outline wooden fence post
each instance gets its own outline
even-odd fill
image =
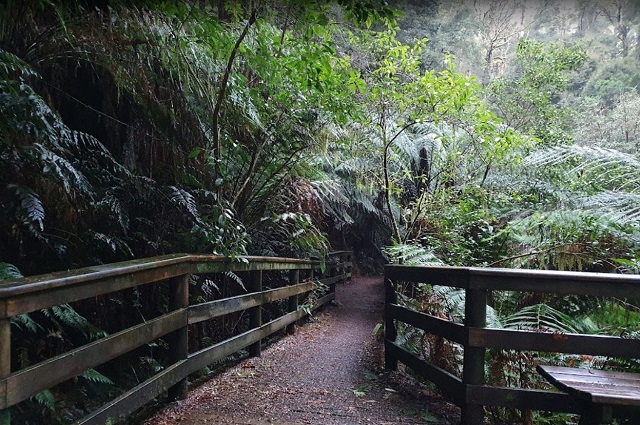
[[[0,321],[0,379],[3,379],[9,376],[11,372],[11,339],[10,318],[2,318]],[[10,425],[11,419],[9,408],[0,410],[0,425]],[[6,401],[6,395],[7,387],[0,389],[0,393]],[[1,306],[4,307],[7,305],[3,302]],[[0,310],[6,311],[6,308],[1,308]]]
[[[167,336],[169,350],[168,357],[171,364],[187,359],[188,355],[188,327],[187,316],[185,315],[184,326],[168,335]],[[169,311],[173,311],[188,307],[189,303],[189,275],[183,275],[172,279],[170,283]],[[168,395],[170,400],[178,400],[186,397],[188,390],[188,381],[186,377],[168,389]]]
[[[352,276],[352,270],[353,264],[352,253],[351,252],[347,253],[344,260],[350,264],[346,266],[345,272],[347,276],[346,275],[345,281],[345,283],[347,279],[351,280]]]
[[[397,296],[394,281],[385,277],[385,300],[384,323],[385,357],[385,368],[391,370],[396,370],[398,366],[398,360],[386,348],[387,343],[395,342],[397,337],[397,332],[394,319],[390,315],[388,306],[397,303]]]
[[[464,350],[463,371],[463,385],[483,385],[485,382],[485,355],[486,349],[483,347],[469,347],[465,346]],[[467,327],[485,328],[486,324],[487,298],[487,291],[483,289],[479,289],[472,288],[466,290],[465,313],[464,326]],[[462,414],[461,425],[481,425],[484,420],[484,409],[483,405],[469,404],[465,399],[465,403],[462,407]]]
[[[295,295],[288,298],[288,312],[294,312],[298,310],[298,295]],[[300,270],[290,270],[289,275],[289,279],[290,285],[297,285],[299,282],[300,274]],[[290,334],[295,334],[295,329],[296,323],[294,322],[287,326],[287,332]]]
[[[251,271],[248,287],[249,292],[262,292],[262,270],[257,270],[252,272]],[[262,306],[257,306],[249,309],[249,327],[252,329],[262,326]],[[257,357],[261,356],[261,339],[248,347],[249,355],[253,357]]]

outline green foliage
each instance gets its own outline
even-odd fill
[[[513,77],[498,78],[490,84],[490,94],[493,106],[509,127],[538,138],[544,146],[553,146],[571,141],[567,126],[570,117],[567,110],[558,106],[556,100],[558,96],[568,88],[571,74],[583,64],[586,58],[585,50],[577,45],[546,44],[528,39],[521,39],[516,48],[516,70]]]
[[[6,263],[0,263],[0,281],[13,279],[17,279],[23,277],[18,268],[12,264]]]
[[[385,251],[389,257],[389,261],[393,264],[416,265],[444,265],[442,261],[438,259],[433,252],[420,245],[404,244],[386,247]]]

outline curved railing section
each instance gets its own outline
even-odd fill
[[[235,261],[216,256],[178,254],[90,267],[71,271],[24,278],[0,284],[0,425],[11,424],[9,408],[43,391],[77,376],[89,369],[97,367],[162,337],[168,345],[169,364],[156,374],[77,422],[77,424],[102,424],[121,421],[134,411],[166,391],[173,399],[185,396],[189,375],[245,348],[254,356],[260,354],[261,340],[287,326],[291,332],[296,321],[335,298],[335,285],[351,277],[351,252],[343,251],[330,254],[326,261],[263,257],[243,257]],[[164,314],[20,370],[12,370],[11,319],[23,314],[142,286],[168,283],[168,308]],[[220,342],[194,352],[189,352],[189,326],[246,309],[249,315],[249,329]],[[244,273],[247,293],[197,304],[189,304],[190,275],[209,275],[229,272]],[[289,301],[287,313],[263,323],[261,305],[285,299]],[[263,271],[283,271],[285,285],[272,289],[263,289]],[[320,285],[328,290],[317,298],[312,306],[298,306],[298,299]]]
[[[632,358],[640,358],[640,340],[609,336],[549,333],[529,331],[486,328],[486,313],[490,291],[510,291],[640,299],[640,276],[634,275],[479,268],[429,267],[390,265],[385,268],[386,299],[385,316],[385,363],[387,368],[395,369],[400,361],[435,384],[441,392],[462,408],[462,425],[478,425],[484,422],[484,406],[505,407],[526,410],[578,413],[583,408],[566,394],[542,390],[498,387],[485,385],[485,355],[487,349],[515,350]],[[397,288],[417,283],[446,286],[465,289],[465,322],[461,324],[399,306]],[[401,347],[397,342],[396,325],[398,321],[457,343],[464,347],[462,378],[456,376]]]

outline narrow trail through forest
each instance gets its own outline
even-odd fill
[[[204,424],[288,425],[297,424],[376,424],[380,425],[429,423],[452,424],[459,423],[458,410],[401,372],[384,372],[382,366],[382,343],[373,333],[376,324],[381,322],[384,302],[382,277],[354,277],[351,282],[337,286],[337,303],[326,308],[308,323],[297,328],[295,335],[284,338],[264,350],[261,357],[248,359],[215,377],[190,392],[187,399],[169,405],[156,415],[145,421],[143,425]]]

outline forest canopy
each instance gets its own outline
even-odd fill
[[[638,232],[637,142],[638,134],[638,9],[631,1],[522,2],[514,0],[403,2],[333,1],[89,2],[10,1],[2,6],[0,39],[2,107],[0,256],[5,274],[15,269],[31,274],[172,252],[301,256],[323,256],[329,249],[353,248],[371,265],[417,253],[436,262],[454,265],[493,265],[574,270],[635,270]]]

